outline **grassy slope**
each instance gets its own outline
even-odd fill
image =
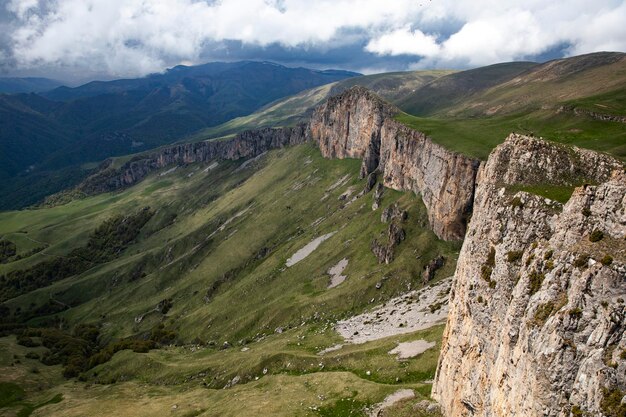
[[[292,407],[296,398],[308,398],[305,380],[316,381],[327,391],[343,384],[359,392],[359,401],[376,402],[396,386],[395,378],[418,387],[433,375],[438,349],[423,355],[424,359],[400,363],[385,353],[399,340],[410,340],[415,334],[337,351],[325,359],[324,376],[297,376],[320,370],[316,350],[338,343],[338,336],[331,330],[333,321],[355,314],[407,290],[421,285],[420,273],[424,264],[441,253],[450,260],[437,277],[449,276],[454,268],[458,244],[439,241],[427,227],[425,209],[419,197],[386,190],[383,207],[395,201],[410,211],[405,227],[408,237],[398,248],[396,262],[378,266],[368,246],[387,227],[379,221],[380,211],[371,211],[371,194],[349,204],[337,198],[351,186],[357,194],[364,184],[357,179],[359,160],[325,160],[311,144],[272,152],[246,169],[238,170],[239,162],[222,162],[217,169],[203,173],[204,166],[183,167],[165,176],[154,175],[135,187],[116,194],[104,194],[57,207],[29,211],[0,213],[0,234],[14,239],[22,252],[42,242],[50,246],[40,254],[0,267],[0,272],[26,267],[50,256],[60,256],[85,243],[91,230],[115,213],[126,213],[148,205],[158,212],[145,227],[139,239],[119,259],[7,302],[12,309],[37,307],[51,298],[74,307],[61,314],[69,323],[94,322],[103,325],[104,338],[117,338],[147,330],[160,321],[178,331],[180,341],[215,341],[219,347],[226,339],[235,345],[261,338],[245,355],[238,348],[221,351],[209,348],[191,355],[188,348],[174,348],[145,355],[123,352],[88,378],[98,382],[129,379],[136,381],[95,396],[110,401],[109,393],[124,389],[133,396],[141,382],[150,384],[172,383],[166,390],[172,397],[185,390],[184,378],[210,369],[212,385],[219,389],[234,374],[258,376],[263,367],[271,368],[267,389],[270,393],[288,379],[293,395],[285,399]],[[338,232],[308,257],[291,268],[284,268],[286,259],[317,236],[334,231]],[[349,258],[346,283],[328,291],[329,278],[326,271],[344,257]],[[164,298],[172,298],[173,306],[166,316],[150,311]],[[233,400],[218,391],[212,392],[211,408]],[[226,275],[229,279],[217,289],[208,303],[204,299],[207,289]],[[80,410],[99,409],[98,400],[82,396]],[[441,327],[422,334],[429,340],[440,340]],[[129,276],[140,266],[148,275],[133,281]],[[67,398],[77,395],[68,383],[61,389]],[[347,183],[328,192],[332,185],[347,174]],[[265,247],[271,254],[259,260],[256,255]],[[243,388],[250,402],[259,398]],[[283,334],[273,334],[277,326],[287,329]],[[374,285],[387,276],[380,291]],[[178,215],[172,224],[169,220],[173,212]],[[64,409],[62,403],[48,408]],[[134,318],[146,314],[139,324]],[[334,400],[346,394],[334,393]],[[371,368],[371,376],[364,375]]]
[[[424,85],[412,93],[402,97],[396,104],[402,109],[411,114],[423,116],[436,114],[444,109],[456,105],[463,104],[471,97],[509,80],[529,69],[535,67],[537,63],[527,62],[512,62],[492,65],[450,74],[434,80]]]
[[[623,123],[597,120],[587,115],[577,115],[572,111],[561,111],[561,106],[589,110],[599,113],[618,115],[626,115],[626,54],[599,53],[559,60],[535,66],[512,77],[514,66],[492,66],[455,74],[438,79],[419,90],[410,98],[414,103],[401,103],[401,108],[408,113],[397,115],[398,120],[411,127],[429,134],[435,141],[451,149],[484,160],[495,146],[503,141],[509,133],[516,132],[535,135],[559,142],[610,153],[626,161],[626,129]],[[438,101],[427,110],[433,117],[417,117],[413,115],[424,113],[419,105],[429,102],[428,90],[438,86],[453,86],[464,80],[475,78],[483,81],[490,76],[494,67],[507,70],[509,79],[484,89],[477,89],[468,93],[464,90],[433,97]],[[500,74],[500,79],[507,78]]]
[[[622,160],[626,160],[626,129],[624,124],[616,122],[608,122],[595,120],[588,117],[564,113],[557,113],[547,110],[540,110],[505,116],[495,116],[482,118],[456,119],[422,118],[406,114],[397,115],[397,119],[412,128],[426,133],[436,142],[448,148],[470,156],[485,160],[493,148],[503,142],[510,132],[532,134],[549,140],[610,153]]]
[[[356,85],[363,86],[375,92],[387,100],[394,103],[399,101],[420,87],[440,77],[445,76],[454,72],[449,70],[434,70],[430,71],[419,71],[376,74],[351,78],[311,89],[269,104],[251,115],[235,118],[221,125],[203,130],[184,140],[199,140],[238,132],[243,130],[267,126],[292,125],[305,120],[311,113],[314,108],[328,98]]]

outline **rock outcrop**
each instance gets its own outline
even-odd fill
[[[472,218],[458,261],[440,359],[432,392],[446,416],[617,416],[626,411],[626,336],[626,176],[623,165],[607,155],[512,134],[505,142],[496,148],[479,171]],[[575,189],[565,205],[522,190],[544,183],[562,185],[580,184],[582,180],[598,185],[584,185]]]
[[[270,150],[303,143],[308,140],[308,127],[304,123],[295,127],[279,128],[267,128],[242,132],[229,139],[197,142],[169,146],[155,151],[138,155],[119,168],[110,168],[110,160],[106,161],[99,171],[85,180],[77,187],[78,191],[90,195],[117,190],[134,184],[141,180],[150,173],[163,167],[189,164],[199,162],[205,162],[215,159],[233,160],[254,157]]]
[[[409,128],[393,119],[398,110],[362,87],[356,87],[330,99],[317,108],[310,121],[310,137],[318,143],[323,156],[333,158],[362,158],[361,177],[365,177],[372,172],[379,171],[384,185],[393,189],[411,191],[421,194],[428,211],[430,225],[438,237],[447,240],[461,240],[465,233],[467,220],[471,212],[475,177],[480,162],[449,150],[433,142],[422,133]]]

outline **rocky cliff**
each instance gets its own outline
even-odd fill
[[[78,186],[76,190],[89,195],[112,191],[132,185],[139,181],[153,171],[167,166],[188,164],[198,162],[205,162],[215,159],[233,160],[257,156],[269,150],[307,142],[307,125],[299,125],[295,127],[279,128],[267,128],[242,132],[230,139],[198,142],[168,146],[152,152],[136,156],[119,168],[114,168],[110,166],[111,161],[106,161],[97,173],[89,177]]]
[[[119,168],[104,165],[100,171],[87,179],[77,187],[77,191],[88,195],[111,191],[132,185],[153,171],[171,165],[204,162],[213,159],[234,159],[252,157],[271,149],[302,143],[311,138],[318,144],[323,156],[330,158],[358,158],[363,160],[361,172],[362,177],[374,172],[380,173],[385,186],[399,190],[406,190],[421,194],[428,211],[431,227],[439,237],[446,240],[461,240],[465,233],[467,219],[471,211],[475,177],[479,162],[448,150],[434,143],[422,133],[413,130],[395,121],[392,117],[399,111],[362,87],[355,87],[331,98],[324,104],[317,108],[309,123],[292,128],[264,129],[243,132],[231,139],[220,141],[208,141],[170,146],[150,153],[139,155]]]
[[[330,99],[315,110],[310,122],[311,138],[318,143],[324,157],[351,158],[362,158],[361,177],[376,172],[380,173],[385,186],[393,189],[411,191],[420,194],[428,210],[430,224],[434,232],[441,238],[447,240],[461,240],[465,234],[467,220],[471,211],[476,173],[480,162],[461,155],[434,143],[422,133],[411,129],[394,120],[393,116],[399,111],[362,87],[356,87]]]
[[[496,148],[479,171],[472,218],[458,261],[449,314],[433,392],[446,416],[623,416],[626,411],[626,304],[626,178],[623,165],[609,156],[575,148],[570,148],[523,136],[513,135]],[[549,184],[573,185],[589,183],[576,188],[565,205],[528,192]]]

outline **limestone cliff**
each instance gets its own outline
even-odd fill
[[[88,195],[111,191],[132,185],[153,171],[171,165],[205,162],[212,159],[234,159],[252,157],[271,149],[302,143],[312,138],[318,144],[323,156],[331,158],[363,158],[361,173],[363,177],[378,170],[382,175],[384,185],[397,190],[407,190],[420,193],[427,208],[432,229],[441,238],[447,240],[461,240],[465,233],[467,219],[470,213],[474,189],[474,182],[479,162],[448,150],[434,143],[422,133],[413,130],[395,121],[392,116],[399,111],[363,87],[355,87],[331,98],[324,104],[317,108],[309,123],[292,128],[264,129],[243,132],[228,140],[191,143],[169,146],[156,151],[137,156],[118,169],[104,165],[100,171],[85,180],[77,187],[77,191]]]
[[[411,129],[394,120],[393,115],[399,111],[362,87],[356,87],[330,99],[315,110],[310,122],[311,138],[318,143],[322,154],[327,157],[362,159],[361,177],[377,170],[381,173],[384,185],[397,190],[406,190],[421,194],[428,211],[430,224],[434,232],[441,238],[447,240],[461,240],[465,234],[467,219],[471,211],[475,177],[479,165],[478,161],[453,152],[433,142],[422,133]]]
[[[513,135],[496,148],[479,171],[472,218],[458,261],[447,324],[433,392],[446,416],[618,416],[625,412],[626,376],[626,304],[626,178],[623,165],[607,155],[575,148],[570,148],[518,135]],[[525,191],[542,183],[573,185],[583,181],[593,184],[577,187],[565,205]]]
[[[115,190],[135,184],[151,172],[167,166],[188,164],[196,162],[205,162],[215,159],[233,160],[257,156],[266,151],[292,145],[303,143],[307,140],[307,125],[299,125],[292,128],[267,128],[242,132],[230,139],[190,143],[168,146],[152,152],[136,156],[119,168],[110,168],[110,160],[95,174],[85,180],[77,187],[78,191],[91,195]]]

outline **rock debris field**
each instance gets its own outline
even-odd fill
[[[337,323],[334,329],[349,343],[359,344],[400,334],[410,333],[426,329],[446,321],[448,310],[448,298],[452,281],[452,276],[420,290],[416,290],[390,300],[386,303],[370,312],[355,316]]]

